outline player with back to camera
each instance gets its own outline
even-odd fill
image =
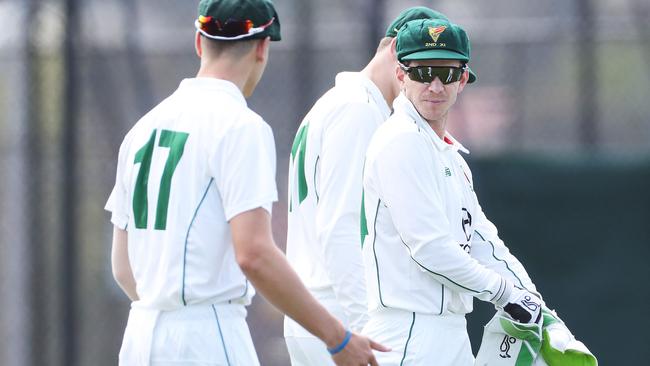
[[[406,23],[397,34],[396,52],[399,65],[396,70],[402,93],[393,102],[394,113],[373,135],[367,151],[363,178],[365,226],[361,229],[367,233],[362,251],[365,264],[370,316],[363,333],[391,347],[393,351],[377,355],[378,362],[384,366],[409,365],[470,366],[474,361],[466,328],[465,314],[472,311],[474,297],[490,302],[517,320],[526,323],[539,321],[542,303],[534,285],[523,267],[498,237],[496,228],[485,216],[474,192],[471,171],[459,152],[467,153],[466,149],[447,132],[448,113],[467,84],[475,81],[476,75],[469,70],[470,46],[468,37],[461,27],[444,20],[417,20]]]
[[[320,98],[304,118],[295,137],[290,159],[289,178],[289,201],[287,247],[287,258],[314,297],[347,326],[360,332],[367,320],[367,303],[360,237],[360,222],[363,162],[367,146],[373,133],[390,115],[392,102],[399,93],[399,83],[394,74],[396,62],[395,49],[395,37],[399,28],[408,21],[429,18],[447,18],[440,13],[425,7],[414,7],[403,10],[388,27],[385,36],[380,41],[374,56],[360,72],[342,72],[336,75],[335,86]],[[285,338],[292,366],[323,365],[332,365],[331,357],[321,342],[289,317],[285,317]]]
[[[255,292],[253,285],[274,305],[314,334],[336,353],[332,358],[337,365],[377,365],[371,349],[385,350],[367,338],[351,333],[310,295],[273,242],[270,217],[272,203],[277,200],[275,177],[275,148],[271,128],[261,117],[248,108],[245,99],[252,94],[262,75],[268,60],[270,41],[280,41],[280,20],[270,0],[202,0],[199,4],[195,47],[202,63],[196,77],[183,80],[175,92],[139,120],[126,136],[120,148],[115,185],[106,205],[114,225],[112,263],[115,280],[133,301],[119,357],[119,365],[259,365],[245,318],[246,308]]]

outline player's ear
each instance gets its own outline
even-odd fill
[[[404,89],[404,82],[406,74],[399,65],[398,63],[395,63],[395,72],[399,87],[399,91],[403,91]]]
[[[258,41],[255,47],[255,52],[256,60],[261,62],[265,62],[267,60],[270,46],[270,37],[267,37],[263,39],[259,41]]]
[[[401,85],[404,81],[405,73],[399,65],[397,62],[395,65],[395,70],[396,76],[400,83]]]
[[[201,58],[202,56],[203,50],[202,52],[201,36],[199,32],[197,31],[195,34],[195,50],[198,57]]]
[[[469,79],[469,70],[468,72],[467,68],[461,77],[457,93],[460,94],[463,90],[467,83]]]
[[[391,39],[390,46],[390,51],[393,58],[393,59],[397,59],[396,52],[396,44],[397,40],[396,37],[394,37]]]

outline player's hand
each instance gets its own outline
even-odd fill
[[[391,351],[390,349],[371,340],[363,336],[353,333],[345,348],[332,356],[333,360],[337,366],[368,366],[366,365],[379,366],[372,351],[375,350],[383,352]]]
[[[509,314],[512,318],[521,323],[538,323],[541,316],[542,300],[534,294],[528,291],[517,288],[514,288],[508,301],[503,308],[504,311]]]

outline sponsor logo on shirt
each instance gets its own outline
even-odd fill
[[[471,215],[466,208],[462,208],[461,224],[467,241],[470,241],[471,238],[473,233],[472,226],[472,217]]]
[[[452,174],[450,168],[446,167],[445,166],[444,173],[446,177],[450,177]]]
[[[501,343],[500,348],[500,352],[499,356],[502,358],[511,358],[511,356],[509,353],[511,346],[511,344],[515,344],[516,342],[516,338],[505,335],[503,340]]]

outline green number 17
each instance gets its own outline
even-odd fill
[[[184,146],[189,135],[186,133],[167,130],[161,130],[158,147],[166,147],[170,149],[160,182],[158,199],[156,211],[155,230],[165,230],[166,226],[168,207],[172,176],[177,166],[184,151]],[[135,227],[139,229],[146,229],[148,220],[148,198],[147,189],[157,130],[154,130],[151,135],[147,143],[135,153],[134,164],[141,163],[136,180],[133,197],[133,208]]]

